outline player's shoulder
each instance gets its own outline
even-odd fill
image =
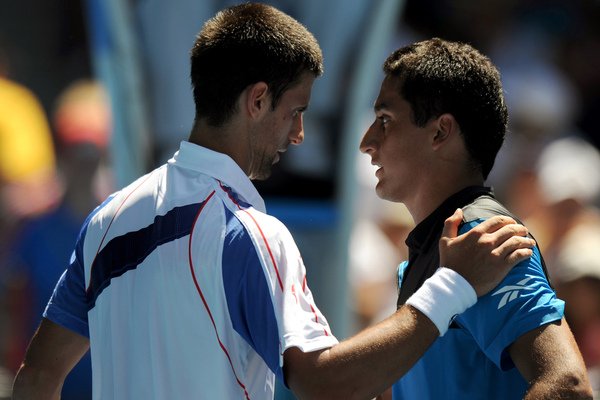
[[[240,201],[235,203],[225,202],[223,209],[225,213],[226,223],[228,227],[227,230],[237,230],[237,234],[248,234],[254,237],[259,237],[270,240],[292,237],[287,228],[280,220],[273,216],[256,208],[249,204]]]
[[[221,200],[222,210],[224,214],[228,232],[233,232],[237,235],[250,235],[254,240],[267,241],[286,241],[291,240],[291,235],[286,227],[280,220],[275,217],[270,215],[260,207],[254,205],[249,202],[231,187],[224,185],[220,185],[216,191],[217,195]]]
[[[236,216],[242,220],[247,229],[264,237],[273,239],[281,237],[287,237],[291,235],[284,223],[277,218],[264,212],[251,207],[241,211],[236,212]]]
[[[472,202],[462,207],[463,213],[463,222],[467,223],[478,220],[485,220],[495,216],[502,215],[509,216],[517,220],[516,216],[511,213],[507,208],[494,197],[487,195],[482,195],[473,200]]]

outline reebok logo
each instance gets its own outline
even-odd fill
[[[497,309],[501,309],[503,307],[508,303],[516,299],[519,295],[522,290],[532,290],[534,289],[526,286],[526,284],[534,277],[528,277],[518,282],[514,285],[508,285],[503,287],[491,295],[494,296],[501,294],[504,294],[501,299],[498,305]]]

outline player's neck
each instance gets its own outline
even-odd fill
[[[454,194],[465,188],[472,186],[480,186],[484,184],[484,181],[480,174],[458,174],[454,176],[440,176],[437,178],[431,178],[421,189],[416,191],[412,199],[405,203],[410,212],[416,224],[420,223],[434,211],[447,199]]]
[[[246,142],[243,136],[246,130],[241,128],[235,121],[230,122],[218,127],[212,126],[203,121],[196,121],[188,139],[190,142],[217,152],[225,154],[229,156],[243,169],[246,162],[247,150],[242,144]]]

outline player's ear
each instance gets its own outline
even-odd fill
[[[253,118],[258,118],[266,112],[270,107],[271,97],[266,83],[261,81],[248,86],[245,91],[246,93],[245,103],[244,105],[249,116]]]
[[[433,136],[432,141],[432,146],[436,148],[440,147],[450,139],[459,134],[459,126],[456,120],[453,115],[448,113],[444,113],[437,118],[434,122],[434,126],[436,130]]]

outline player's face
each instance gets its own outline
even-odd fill
[[[303,121],[303,113],[307,109],[315,76],[306,72],[296,84],[284,92],[275,108],[269,111],[260,127],[260,131],[253,136],[252,151],[253,156],[249,175],[251,179],[267,179],[271,173],[272,166],[279,161],[281,154],[285,152],[290,144],[298,145],[302,143],[304,138]]]
[[[420,172],[427,167],[427,152],[428,144],[427,125],[422,128],[416,125],[411,119],[412,111],[410,105],[398,92],[398,78],[392,77],[386,77],[382,83],[380,92],[374,106],[375,120],[364,135],[360,145],[360,151],[371,156],[371,163],[378,167],[375,174],[378,179],[376,190],[378,196],[384,199],[397,202],[405,202],[410,195],[415,192],[418,186],[423,183]]]

